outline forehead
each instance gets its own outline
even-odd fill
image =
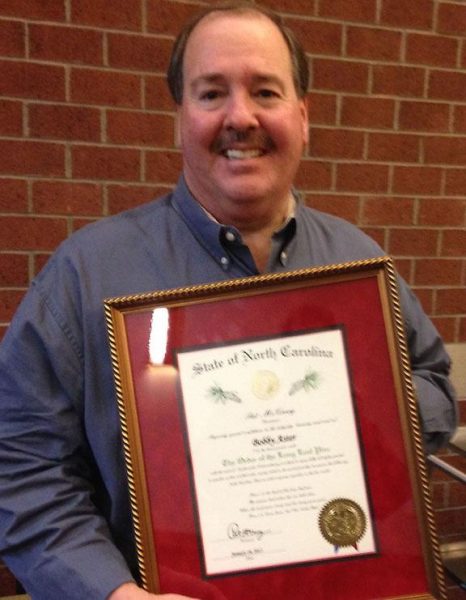
[[[194,78],[214,74],[227,76],[229,72],[243,68],[259,72],[278,74],[285,78],[292,79],[292,66],[289,48],[279,28],[265,15],[252,11],[237,13],[236,12],[212,12],[199,22],[192,32],[186,45],[183,68],[185,83]]]

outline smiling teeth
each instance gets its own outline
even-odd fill
[[[225,151],[225,155],[230,159],[244,159],[255,158],[261,156],[262,151],[257,149],[251,150],[244,150],[230,149]]]

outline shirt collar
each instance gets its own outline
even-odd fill
[[[189,190],[183,175],[181,175],[178,184],[173,193],[173,205],[185,222],[193,235],[197,240],[226,271],[230,263],[229,253],[235,245],[241,244],[241,234],[234,226],[221,224],[207,211],[200,204],[192,195]],[[276,260],[282,262],[281,258],[285,249],[294,237],[296,232],[296,221],[295,214],[300,201],[297,193],[293,190],[287,218],[280,228],[273,234],[271,264]]]

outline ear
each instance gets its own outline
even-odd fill
[[[307,146],[309,139],[309,98],[310,97],[306,96],[300,100],[301,105],[300,107],[302,120],[302,124],[303,146]]]
[[[181,138],[182,140],[181,131],[181,107],[177,105],[177,110],[176,110],[174,126],[175,127],[174,132],[174,137],[175,147],[177,148],[181,148]]]

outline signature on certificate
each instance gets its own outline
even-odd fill
[[[237,523],[230,523],[227,528],[227,534],[229,539],[234,540],[238,539],[242,540],[246,540],[251,539],[260,540],[266,535],[271,532],[259,529],[243,528]]]

